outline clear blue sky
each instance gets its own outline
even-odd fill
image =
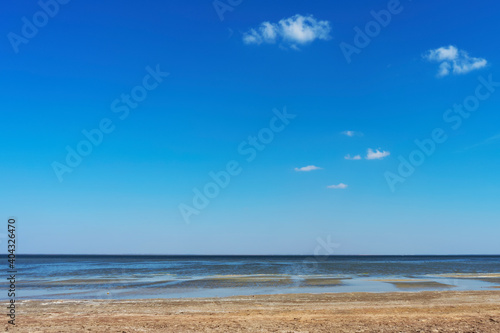
[[[233,1],[220,18],[211,1],[70,1],[53,10],[53,18],[40,13],[41,5],[31,1],[7,1],[0,15],[1,89],[0,173],[2,218],[18,217],[19,253],[293,254],[312,254],[318,245],[317,237],[340,243],[334,254],[499,254],[500,214],[500,87],[496,87],[461,124],[442,118],[450,108],[476,93],[480,76],[500,83],[500,54],[498,45],[500,5],[495,1],[402,1],[388,23],[347,61],[339,45],[355,45],[355,26],[363,30],[374,19],[370,12],[388,9],[389,1]],[[413,174],[391,189],[386,180],[387,171],[397,175],[401,155],[405,159],[417,148],[413,140],[430,138],[434,128],[441,128],[448,136]],[[221,171],[234,159],[242,171],[186,224],[178,205],[193,206],[193,188],[201,189],[212,180],[208,173]],[[81,131],[97,128],[103,119],[109,119],[113,128],[81,163],[58,179],[53,162],[66,164],[67,146],[74,148],[85,138]],[[251,162],[237,147],[269,125],[277,110],[296,115]],[[125,118],[121,94],[129,94],[158,64],[160,71],[169,73]],[[23,25],[39,19],[36,35]],[[316,166],[317,170],[299,171],[305,166]]]

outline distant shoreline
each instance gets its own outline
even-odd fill
[[[330,257],[334,258],[343,257],[500,257],[500,254],[399,254],[340,254],[335,255],[309,254],[291,254],[287,255],[275,254],[21,254],[17,253],[17,257],[42,257],[46,256],[59,257],[132,257],[312,257],[310,256],[319,257]]]

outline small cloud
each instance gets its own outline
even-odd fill
[[[450,73],[457,74],[464,74],[474,70],[482,68],[487,65],[487,61],[482,58],[470,57],[467,52],[459,49],[452,45],[448,46],[430,50],[425,53],[423,57],[428,60],[434,62],[440,62],[437,76],[441,77],[449,75]]]
[[[365,158],[369,160],[376,159],[381,159],[385,157],[390,155],[390,152],[386,151],[375,150],[375,151],[370,148],[367,150],[367,154]]]
[[[338,185],[331,185],[327,186],[327,188],[332,189],[345,189],[349,186],[343,183],[339,183]]]
[[[300,172],[306,172],[316,170],[322,169],[322,168],[312,165],[308,165],[310,166],[307,166],[299,168],[294,168],[295,171]]]
[[[340,133],[342,134],[350,137],[357,136],[362,136],[363,134],[364,133],[349,130],[348,131],[344,131]]]
[[[344,158],[347,160],[360,160],[363,158],[359,155],[356,155],[351,157],[350,154],[346,155]]]
[[[354,131],[344,131],[340,133],[350,137],[354,136],[355,132],[354,134]]]
[[[259,45],[263,43],[273,44],[280,40],[283,45],[286,45],[293,49],[298,50],[298,45],[304,45],[312,42],[317,39],[326,40],[330,39],[329,34],[331,30],[329,21],[320,21],[314,18],[312,15],[304,16],[298,14],[288,18],[282,19],[276,23],[266,22],[261,23],[259,27],[243,33],[243,42],[246,44],[254,44]]]

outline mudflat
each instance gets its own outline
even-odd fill
[[[3,323],[6,330],[16,332],[455,332],[500,332],[500,289],[479,291],[437,291],[382,293],[295,294],[241,296],[218,298],[117,300],[27,300],[16,302],[16,326],[9,325],[6,318]]]

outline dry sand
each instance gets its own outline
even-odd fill
[[[454,291],[441,291],[410,293],[363,293],[244,296],[223,298],[83,301],[78,300],[22,301],[17,307],[16,320],[17,324],[14,329],[4,321],[6,330],[14,332],[334,332],[500,332],[500,290],[458,292]]]

